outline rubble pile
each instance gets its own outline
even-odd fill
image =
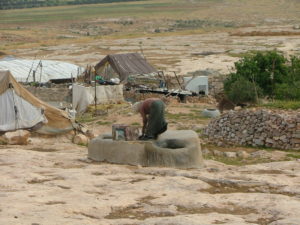
[[[205,130],[204,134],[208,136],[210,142],[215,144],[222,145],[226,144],[250,146],[260,146],[284,149],[295,149],[300,150],[300,113],[296,111],[296,112],[260,110],[254,109],[252,110],[231,111],[212,121]]]
[[[188,103],[199,103],[210,104],[217,105],[216,99],[214,97],[207,95],[209,96],[187,96],[186,100],[187,100]]]

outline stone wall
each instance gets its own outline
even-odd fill
[[[281,111],[259,110],[253,110],[249,110],[231,111],[212,121],[205,130],[204,134],[208,136],[210,142],[220,145],[225,144],[252,146],[261,146],[284,149],[295,149],[300,150],[300,111]]]
[[[208,77],[209,89],[209,94],[213,96],[215,96],[220,93],[223,92],[224,88],[224,85],[223,85],[225,78],[226,80],[226,75],[213,75]]]
[[[47,87],[42,87],[24,86],[24,87],[35,96],[41,100],[57,107],[62,107],[67,106],[72,103],[72,91],[65,85],[57,85],[54,87],[49,88]]]

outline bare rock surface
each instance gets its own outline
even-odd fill
[[[108,224],[115,225],[136,224],[140,225],[169,224],[226,224],[230,225],[257,224],[270,224],[274,225],[293,224],[300,224],[299,212],[300,208],[300,161],[285,161],[243,166],[231,166],[218,162],[209,160],[205,161],[206,168],[184,170],[169,168],[129,166],[101,163],[94,163],[87,159],[87,148],[58,140],[40,141],[32,139],[33,143],[26,146],[0,146],[0,175],[2,179],[0,186],[0,224],[10,225],[21,224],[70,224],[74,225],[91,224]]]

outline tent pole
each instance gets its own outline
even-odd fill
[[[41,87],[41,83],[42,71],[43,66],[42,65],[42,61],[40,61],[40,65],[41,71],[40,69],[40,74],[39,87]]]
[[[165,76],[164,71],[158,71],[161,72],[162,75],[164,79],[167,89],[168,90],[169,90],[169,86]]]
[[[97,84],[96,79],[94,79],[95,81],[95,115],[97,115],[97,94],[96,90]]]
[[[176,73],[176,71],[173,71],[174,74],[176,78],[180,88],[183,90],[183,89],[180,82],[178,77]]]
[[[28,74],[28,75],[26,79],[26,83],[27,83],[31,72],[33,68],[34,62],[33,60],[32,65]],[[35,58],[36,60],[36,56],[35,54]]]

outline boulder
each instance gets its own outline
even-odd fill
[[[221,151],[217,150],[213,150],[213,155],[219,157],[223,156],[225,154]]]
[[[79,145],[88,145],[89,141],[89,138],[86,136],[82,134],[77,134],[73,139],[73,143]]]
[[[30,132],[25,130],[16,130],[18,131],[10,132],[6,132],[3,136],[3,138],[7,144],[14,145],[24,145],[28,144],[28,139],[30,136]]]
[[[224,152],[224,156],[228,158],[237,158],[237,156],[236,152]]]
[[[96,136],[92,130],[88,129],[85,135],[90,139],[92,139],[96,137]]]
[[[250,154],[245,151],[240,150],[240,151],[237,152],[237,157],[244,159],[251,157],[250,156]]]

